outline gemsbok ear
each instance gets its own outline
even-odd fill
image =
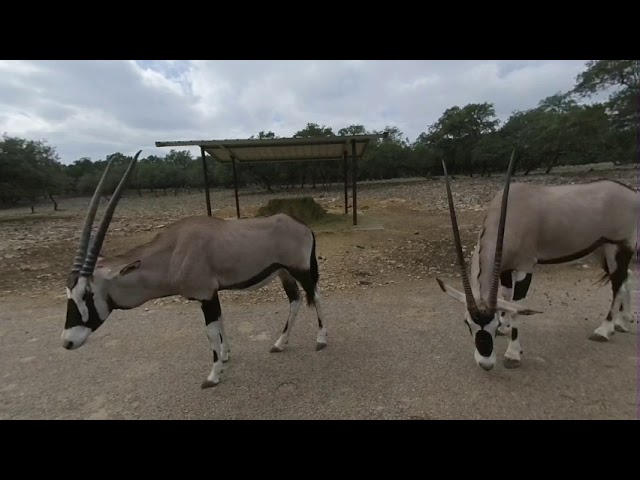
[[[466,298],[464,293],[446,284],[437,277],[436,280],[443,292],[444,292],[451,297],[463,304],[466,305]]]
[[[497,310],[501,312],[506,312],[514,314],[523,315],[531,315],[543,313],[543,312],[530,309],[517,304],[501,299],[497,299]]]
[[[123,267],[119,270],[119,276],[123,276],[128,274],[134,271],[139,268],[141,263],[140,260],[135,260],[137,261],[128,264]]]

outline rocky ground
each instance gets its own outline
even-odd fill
[[[436,178],[361,184],[358,190],[359,225],[354,229],[351,225],[351,214],[315,226],[319,236],[318,251],[324,291],[381,286],[396,281],[396,277],[418,279],[441,272],[457,274],[443,180]],[[32,215],[28,208],[0,210],[0,297],[15,295],[31,297],[53,292],[64,293],[64,280],[72,260],[89,198],[59,199],[61,211],[53,212],[50,204],[40,204]],[[109,230],[103,252],[116,253],[148,240],[167,224],[184,216],[206,213],[204,194],[192,190],[190,194],[182,193],[155,196],[146,192],[141,198],[132,191],[120,201]],[[485,205],[504,181],[500,175],[489,178],[453,178],[452,186],[463,242],[469,255],[475,241]],[[267,204],[269,198],[310,195],[330,213],[339,214],[344,211],[342,186],[325,188],[268,192],[252,190],[240,193],[242,217],[254,216],[259,206]],[[604,177],[620,180],[630,185],[636,185],[636,169],[626,169],[562,172],[552,175],[531,175],[527,177],[516,177],[517,181],[548,184],[567,183]],[[211,194],[213,214],[225,218],[235,217],[235,202],[232,190],[214,190]],[[281,288],[274,283],[251,296],[252,301],[270,301]],[[98,215],[98,220],[107,203],[103,200]],[[175,298],[157,302],[180,301]]]

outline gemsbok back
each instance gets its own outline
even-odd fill
[[[289,300],[289,314],[283,331],[270,352],[281,352],[287,343],[301,303],[300,283],[306,295],[307,305],[315,305],[318,321],[316,350],[322,350],[327,344],[327,325],[322,313],[315,236],[311,228],[292,217],[282,214],[250,219],[226,220],[205,216],[186,217],[167,226],[147,244],[141,245],[117,256],[103,257],[100,253],[113,213],[139,156],[140,150],[132,160],[110,200],[92,243],[89,245],[92,227],[106,176],[111,166],[109,162],[95,191],[90,204],[71,271],[67,280],[67,313],[62,338],[63,347],[70,350],[79,348],[105,321],[113,310],[135,308],[152,299],[177,295],[200,302],[209,339],[213,350],[213,368],[201,388],[213,387],[219,383],[223,363],[229,359],[230,349],[224,326],[218,292],[225,290],[252,290],[262,287],[278,276]]]
[[[510,185],[514,164],[514,154],[512,153],[504,187],[489,204],[471,261],[471,281],[467,274],[446,166],[443,162],[448,201],[458,261],[462,275],[463,293],[437,279],[441,289],[450,296],[466,305],[465,321],[475,341],[475,360],[484,370],[491,370],[495,364],[494,340],[497,333],[511,335],[504,358],[504,367],[517,368],[521,363],[518,315],[530,315],[541,312],[522,307],[514,302],[524,299],[530,287],[534,266],[572,262],[592,254],[601,260],[604,273],[603,278],[611,282],[613,297],[607,316],[589,338],[595,341],[608,341],[614,332],[628,332],[628,323],[631,318],[630,292],[628,286],[630,261],[637,247],[638,194],[636,190],[615,181],[601,180],[579,184],[546,186],[517,183]],[[497,298],[500,284],[502,298]]]

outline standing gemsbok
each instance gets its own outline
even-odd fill
[[[307,304],[315,306],[319,327],[316,350],[324,348],[327,342],[327,326],[322,314],[314,233],[308,226],[284,214],[278,214],[267,217],[238,220],[226,220],[205,216],[186,217],[167,226],[147,244],[138,246],[122,254],[108,258],[100,256],[100,251],[115,208],[140,153],[139,151],[132,160],[111,199],[91,245],[89,240],[104,181],[111,165],[109,161],[91,201],[73,265],[67,281],[67,315],[62,337],[63,347],[70,350],[82,346],[91,333],[98,329],[114,309],[132,309],[152,299],[176,295],[200,302],[206,325],[206,332],[213,348],[213,368],[201,388],[213,387],[219,383],[222,363],[228,361],[230,350],[224,327],[218,292],[224,290],[251,290],[263,287],[278,275],[290,302],[289,315],[283,331],[270,352],[281,352],[287,343],[301,303],[300,284],[306,293]]]
[[[465,320],[475,341],[475,361],[486,370],[491,370],[495,363],[494,339],[499,329],[510,329],[510,341],[504,357],[504,367],[513,368],[520,366],[522,352],[519,339],[518,316],[540,313],[513,303],[526,297],[531,281],[534,265],[559,264],[574,261],[595,253],[599,255],[607,279],[611,281],[613,298],[607,317],[589,338],[595,341],[608,341],[613,331],[628,332],[627,324],[630,319],[629,264],[637,245],[638,194],[635,190],[615,181],[601,180],[581,184],[546,186],[517,183],[510,185],[515,159],[512,154],[503,191],[498,193],[489,204],[471,261],[471,281],[467,275],[446,166],[443,164],[450,213],[464,293],[457,290],[437,279],[441,289],[450,296],[467,306]],[[497,299],[499,286],[502,285],[502,299]]]

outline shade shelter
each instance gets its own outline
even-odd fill
[[[348,214],[348,157],[351,156],[353,225],[357,225],[357,161],[362,157],[371,141],[388,137],[388,131],[380,134],[354,135],[319,137],[300,137],[269,139],[194,140],[188,141],[155,141],[156,147],[177,147],[196,146],[200,147],[203,170],[207,212],[211,216],[210,194],[207,171],[207,156],[221,163],[232,163],[237,217],[240,218],[240,209],[238,193],[238,171],[243,163],[329,161],[342,161],[344,178],[344,198],[345,214]]]

